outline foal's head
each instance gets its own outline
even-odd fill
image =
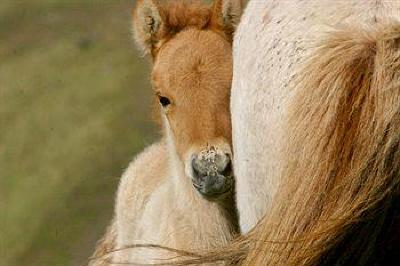
[[[239,19],[242,7],[241,0],[216,0],[211,8],[194,1],[167,1],[143,0],[138,3],[134,13],[134,29],[136,41],[146,54],[151,54],[153,59],[152,82],[161,110],[165,133],[179,160],[198,191],[207,198],[215,198],[232,190],[231,141],[231,127],[229,103],[232,74],[232,50],[231,46],[233,30]]]

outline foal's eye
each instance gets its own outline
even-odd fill
[[[162,96],[159,96],[159,100],[160,104],[164,107],[166,107],[171,104],[170,100],[166,97]]]

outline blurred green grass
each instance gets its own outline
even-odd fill
[[[136,53],[130,34],[130,10],[134,1],[120,0],[1,0],[0,5],[0,265],[84,265],[112,215],[113,199],[119,177],[135,153],[153,141],[157,134],[150,117],[151,90],[149,83],[147,62]]]

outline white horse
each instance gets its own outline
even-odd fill
[[[231,249],[233,259],[244,258],[244,263],[251,265],[291,265],[327,263],[380,263],[394,246],[384,235],[394,229],[397,200],[399,196],[398,154],[400,91],[400,1],[373,0],[250,0],[234,39],[234,68],[231,103],[233,135],[234,165],[241,232],[245,233],[255,228]]]
[[[237,201],[242,232],[247,232],[262,218],[269,209],[282,175],[282,166],[285,162],[281,155],[288,137],[285,124],[291,96],[296,95],[296,75],[301,74],[303,62],[313,55],[321,41],[326,39],[328,32],[344,26],[371,28],[391,19],[398,21],[400,17],[400,1],[319,0],[261,1],[250,1],[237,31],[234,42],[234,69],[231,104],[233,132],[234,166],[237,183]]]

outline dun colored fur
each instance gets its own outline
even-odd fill
[[[229,104],[232,70],[232,34],[241,12],[239,0],[217,0],[211,8],[196,1],[164,1],[142,0],[137,2],[133,15],[133,25],[135,40],[145,55],[150,54],[153,60],[152,81],[155,95],[160,104],[158,110],[161,114],[163,129],[163,139],[149,147],[132,162],[122,177],[117,194],[114,218],[104,237],[98,244],[90,265],[110,265],[130,262],[134,264],[157,263],[163,264],[180,261],[174,249],[193,251],[207,251],[227,244],[237,232],[237,220],[235,207],[233,201],[233,185],[231,165],[231,130]]]

